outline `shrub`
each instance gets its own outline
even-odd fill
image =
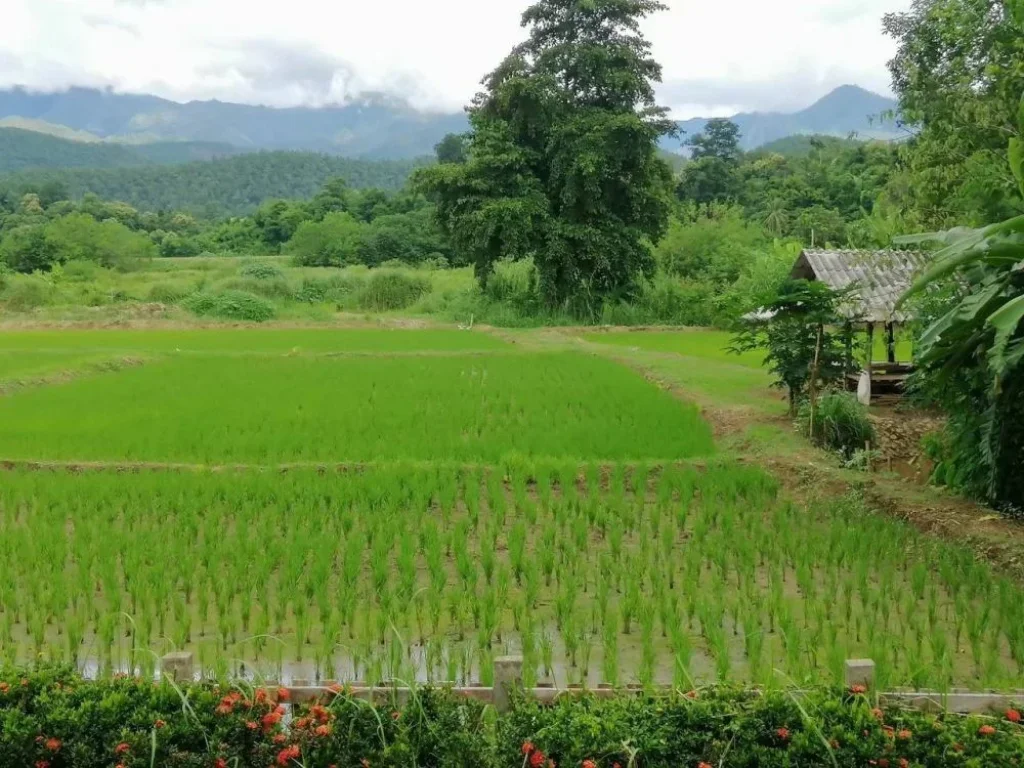
[[[362,310],[385,311],[403,309],[411,305],[432,288],[429,279],[419,275],[412,275],[397,271],[374,271],[358,295],[358,305]]]
[[[235,290],[228,290],[221,293],[212,294],[200,292],[192,294],[184,299],[182,304],[195,315],[254,322],[261,322],[271,319],[275,316],[274,306],[264,299],[251,293]]]
[[[147,301],[168,304],[175,304],[190,294],[188,288],[179,284],[167,282],[153,284],[147,295]]]
[[[340,302],[346,298],[360,291],[366,284],[366,279],[358,275],[346,274],[338,274],[325,279],[305,278],[294,296],[296,301],[307,303]]]
[[[292,288],[283,277],[265,279],[249,277],[233,277],[217,283],[216,290],[221,292],[228,291],[240,291],[250,293],[267,298],[291,298],[293,294]]]
[[[346,212],[329,213],[322,221],[306,221],[299,225],[287,245],[288,252],[292,254],[297,265],[304,266],[340,266],[359,262],[359,250],[363,240],[366,227]]]
[[[39,275],[26,275],[7,278],[0,300],[9,311],[24,311],[34,309],[52,303],[56,295],[56,289],[52,282]]]
[[[243,277],[253,278],[257,280],[271,280],[285,277],[283,271],[273,264],[265,262],[255,261],[251,261],[244,264],[239,271],[239,275]]]
[[[819,398],[812,437],[815,443],[822,447],[839,452],[849,460],[857,450],[863,450],[866,442],[874,440],[874,430],[868,416],[867,408],[861,404],[852,393],[829,391]],[[807,435],[810,431],[811,406],[809,402],[803,402],[798,415],[798,423],[802,431]]]
[[[11,669],[0,674],[0,765],[21,767],[45,764],[53,768],[110,768],[115,762],[127,766],[263,768],[299,764],[311,768],[370,765],[380,768],[443,766],[451,768],[521,768],[525,765],[583,766],[589,761],[601,768],[636,765],[651,768],[709,765],[760,766],[1019,766],[1024,755],[1024,733],[1007,712],[986,716],[950,716],[892,708],[878,709],[868,696],[840,691],[811,691],[799,702],[787,692],[707,688],[687,694],[624,695],[606,699],[563,697],[548,707],[518,697],[510,711],[497,714],[480,703],[438,689],[422,688],[403,706],[363,703],[342,692],[331,702],[296,703],[287,724],[273,691],[242,685],[191,684],[179,692],[175,686],[131,678],[86,682],[71,670],[47,668],[33,672]]]

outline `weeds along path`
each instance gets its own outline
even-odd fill
[[[682,354],[594,342],[593,330],[583,328],[500,334],[528,347],[564,349],[573,347],[626,365],[677,397],[698,405],[712,429],[724,456],[758,464],[774,475],[794,498],[805,503],[855,493],[872,509],[909,523],[922,532],[970,547],[979,557],[1024,583],[1024,525],[999,515],[991,509],[933,487],[917,485],[891,473],[867,473],[843,468],[833,456],[815,447],[794,431],[781,395],[770,388],[767,374],[740,364],[728,353],[690,357]]]

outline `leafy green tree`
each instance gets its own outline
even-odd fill
[[[297,264],[304,266],[341,266],[359,262],[359,253],[365,236],[366,226],[354,218],[351,214],[343,212],[328,213],[321,222],[305,221],[298,228],[288,244],[287,249],[293,256]]]
[[[704,158],[716,158],[730,164],[736,164],[741,154],[739,144],[740,134],[738,126],[730,120],[722,118],[715,118],[708,121],[703,131],[691,137],[685,144],[691,148],[691,156],[695,161]]]
[[[449,133],[434,147],[436,156],[438,163],[453,163],[460,164],[466,162],[467,150],[465,137],[460,134]]]
[[[278,248],[289,240],[296,231],[300,224],[308,218],[307,214],[302,205],[291,201],[283,200],[273,200],[262,204],[252,217],[263,241],[272,248]]]
[[[735,207],[712,206],[700,209],[690,220],[672,219],[666,234],[655,249],[655,256],[662,270],[668,274],[691,280],[705,281],[720,287],[734,282],[739,276],[745,264],[752,262],[760,251],[765,250],[769,244],[762,229],[744,218],[742,209]]]
[[[774,300],[765,307],[767,320],[743,321],[735,335],[730,350],[736,353],[764,350],[765,364],[774,379],[773,386],[787,390],[790,415],[796,416],[801,402],[813,388],[817,390],[842,378],[845,372],[846,333],[837,333],[830,329],[844,325],[838,309],[843,296],[821,283],[802,280],[788,280],[780,287]]]
[[[735,164],[714,156],[706,156],[689,163],[683,168],[676,189],[677,196],[682,200],[699,204],[720,203],[735,200],[739,192],[738,182]]]
[[[1017,131],[1015,115],[1019,96],[1024,87],[1024,41],[1005,0],[915,0],[908,12],[888,14],[883,22],[887,33],[896,40],[899,49],[889,65],[902,118],[920,132],[904,151],[913,175],[913,204],[930,228],[960,223],[987,224],[1024,210],[1006,160],[1007,137]]]
[[[0,244],[0,260],[4,261],[13,271],[28,273],[36,271],[50,271],[54,265],[62,262],[65,258],[58,245],[46,236],[45,226],[36,225],[16,228],[6,234]]]
[[[640,20],[665,6],[654,0],[541,0],[526,10],[521,21],[531,34],[484,82],[486,90],[477,96],[470,110],[469,157],[465,164],[443,164],[418,172],[418,186],[436,200],[439,220],[457,250],[473,265],[482,284],[498,261],[534,257],[543,294],[550,305],[570,305],[584,313],[593,313],[607,297],[633,295],[641,276],[652,274],[654,266],[648,243],[660,239],[668,218],[671,173],[656,151],[658,137],[674,132],[674,125],[655,103],[653,84],[660,80],[661,68],[650,56],[650,45],[639,32]]]

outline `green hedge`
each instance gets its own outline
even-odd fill
[[[761,695],[735,690],[704,690],[686,695],[625,695],[613,699],[567,698],[552,707],[520,700],[507,715],[439,689],[421,689],[402,710],[371,706],[342,694],[323,704],[297,706],[290,713],[276,703],[276,694],[239,683],[230,686],[196,685],[182,691],[171,685],[129,678],[87,683],[69,670],[45,669],[22,677],[17,673],[0,674],[0,765],[34,768],[105,768],[143,766],[171,768],[219,768],[411,766],[613,768],[732,766],[766,768],[789,766],[935,766],[1024,766],[1024,732],[1014,711],[991,717],[938,716],[900,710],[878,711],[864,694],[821,691],[798,701],[784,692]]]

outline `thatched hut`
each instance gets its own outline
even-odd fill
[[[928,256],[922,252],[885,250],[876,251],[807,249],[802,251],[791,271],[790,278],[821,282],[833,289],[850,291],[843,313],[852,325],[862,325],[867,329],[869,357],[866,369],[869,397],[873,384],[879,389],[899,391],[912,369],[908,361],[898,361],[895,334],[896,328],[914,318],[904,309],[897,310],[896,305],[928,260]],[[881,326],[885,333],[886,362],[878,364],[873,359],[875,326]],[[852,382],[860,381],[861,374],[850,371],[848,376]]]

